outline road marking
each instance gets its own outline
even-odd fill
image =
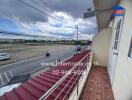
[[[6,76],[8,83],[10,81],[8,77],[6,71],[4,74]]]
[[[1,75],[0,76],[0,77],[2,85],[4,85],[4,82]]]
[[[9,71],[9,72],[11,76],[12,78],[13,76],[13,75],[11,71]]]

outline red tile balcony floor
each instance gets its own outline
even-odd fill
[[[80,97],[80,100],[115,100],[113,94],[111,86],[110,81],[108,74],[107,68],[105,67],[100,67],[98,66],[94,67],[94,66],[92,67],[87,80],[83,89],[82,93]]]

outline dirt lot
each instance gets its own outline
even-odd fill
[[[73,48],[73,46],[69,45],[61,45],[53,44],[55,45],[51,44],[50,45],[42,44],[0,44],[0,53],[9,53],[11,57],[11,59],[2,61],[0,61],[0,65],[3,65],[11,63],[17,62],[22,60],[31,58],[44,55],[46,52],[46,51],[53,52],[59,51],[61,50],[65,50],[71,48]]]

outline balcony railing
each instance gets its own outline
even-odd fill
[[[70,74],[71,76],[71,73],[73,74],[72,77],[70,77],[69,81],[67,83],[59,93],[60,94],[56,95],[56,96],[54,100],[57,100],[59,97],[66,89],[69,85],[71,86],[70,87],[63,98],[60,98],[63,100],[68,99],[72,99],[73,97],[73,96],[77,95],[78,97],[81,92],[83,86],[81,85],[85,83],[87,77],[92,64],[92,59],[93,53],[92,51],[90,52],[83,57],[79,62],[72,67],[73,68],[69,70],[62,78],[47,91],[39,100],[45,100],[59,87],[62,83],[63,82],[66,80],[66,77],[67,79]],[[81,71],[81,73],[77,74],[71,72],[73,72],[74,71]],[[71,85],[70,83],[72,82],[70,81],[74,80],[72,79],[75,78],[74,83],[73,81]],[[80,67],[79,63],[83,63],[82,67],[81,65]],[[72,91],[72,92],[70,95],[69,93]]]

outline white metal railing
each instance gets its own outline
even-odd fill
[[[81,75],[77,77],[73,84],[72,85],[66,94],[63,98],[62,100],[65,100],[68,99],[67,95],[68,95],[68,93],[71,91],[71,89],[72,89],[73,85],[77,85],[75,87],[77,87],[77,89],[76,92],[78,96],[78,91],[79,91],[79,80],[81,77],[82,76],[83,79],[83,73],[81,73]],[[91,59],[90,59],[91,57],[90,57],[92,52],[90,52],[90,55],[86,57],[89,57],[85,60],[86,61],[88,60],[88,63],[91,62]],[[86,70],[87,70],[87,66],[82,69],[83,70],[83,72]],[[73,90],[75,90],[75,88]],[[85,62],[84,62],[85,63]],[[78,80],[78,81],[77,80]],[[76,81],[77,81],[77,82]]]
[[[92,65],[93,55],[93,51],[91,51],[90,54],[87,66],[84,70],[82,74],[81,75],[81,76],[78,81],[75,87],[74,86],[74,91],[73,89],[72,93],[70,93],[70,97],[69,95],[66,99],[66,97],[62,99],[64,100],[68,99],[69,100],[79,100],[79,98],[80,96],[86,81],[90,71]],[[66,95],[65,94],[65,96],[66,96]]]
[[[61,91],[55,98],[54,100],[58,100],[57,99],[66,88],[70,83],[75,76],[77,74],[74,74],[70,79],[63,89]],[[62,99],[62,100],[66,98],[67,95],[73,87],[73,86],[76,82],[78,79],[80,75],[79,74],[76,78],[76,79],[72,85],[71,87],[70,85],[70,88],[66,94]],[[79,66],[80,69],[76,69],[78,70],[81,70],[81,66],[80,68]]]
[[[78,66],[77,65],[83,61],[83,60],[87,58],[90,53],[90,52],[84,56],[78,63],[74,65],[74,67],[65,74],[61,79],[48,90],[39,100],[43,100],[47,99],[58,86],[71,74],[73,70],[75,70]],[[60,96],[60,93],[64,92],[62,90],[59,94]],[[65,85],[64,89],[66,87]],[[56,98],[57,100],[57,97]]]
[[[70,88],[66,94],[63,98],[62,100],[64,100],[68,97],[67,96],[75,84],[78,86],[78,81],[76,80],[78,80],[80,76],[78,76]],[[77,91],[78,93],[78,90]]]

